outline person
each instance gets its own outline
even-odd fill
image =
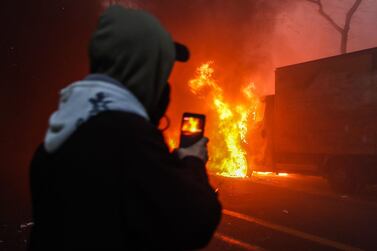
[[[210,240],[221,218],[221,204],[209,183],[205,168],[208,157],[206,147],[208,139],[204,138],[193,146],[170,153],[158,125],[168,106],[170,87],[167,82],[175,61],[184,61],[188,59],[188,50],[184,45],[173,42],[170,36],[155,18],[144,11],[127,9],[119,6],[111,6],[104,12],[90,42],[89,53],[91,73],[83,80],[73,83],[61,91],[58,110],[51,115],[47,132],[44,141],[37,149],[31,162],[30,177],[34,226],[30,234],[29,250],[190,250],[205,247]]]

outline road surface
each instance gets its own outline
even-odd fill
[[[219,196],[224,207],[222,220],[216,233],[209,245],[204,251],[245,251],[264,250],[277,251],[336,250],[377,250],[377,187],[369,187],[362,191],[362,195],[352,196],[341,194],[337,194],[331,190],[326,181],[319,177],[289,174],[288,176],[278,176],[274,174],[260,175],[245,179],[228,178],[217,176],[210,176],[212,185],[219,189]],[[0,222],[0,251],[24,251],[29,230],[32,223],[26,220],[22,223]]]
[[[215,236],[205,251],[232,250],[277,250],[281,251],[308,250],[377,250],[377,187],[369,186],[358,195],[352,196],[333,192],[325,180],[319,177],[290,174],[286,176],[278,176],[274,174],[264,175],[260,174],[253,177],[244,179],[211,176],[212,185],[219,189],[219,196],[224,207],[222,220]]]

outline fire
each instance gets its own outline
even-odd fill
[[[201,130],[200,125],[201,122],[199,118],[187,117],[189,118],[184,118],[183,124],[182,127],[182,132],[185,134],[194,134],[202,132],[202,128]]]
[[[257,116],[257,111],[259,100],[254,93],[255,87],[253,82],[240,90],[246,101],[240,104],[231,104],[225,99],[223,90],[213,76],[214,73],[213,62],[207,62],[199,67],[196,72],[196,77],[189,81],[189,86],[192,93],[202,98],[204,93],[211,103],[211,108],[215,111],[217,118],[215,130],[217,134],[215,138],[220,140],[211,143],[212,149],[209,149],[211,153],[211,158],[208,165],[210,170],[216,170],[219,175],[234,177],[246,177],[249,169],[245,147],[247,143],[246,137],[248,130],[248,124],[256,122]]]
[[[169,150],[172,151],[177,148],[177,144],[175,140],[172,138],[168,138],[167,142],[168,144]]]
[[[253,175],[268,176],[275,174],[274,172],[265,172],[259,171],[255,171],[254,170]]]
[[[269,172],[257,171],[253,171],[252,174],[254,176],[275,176],[286,177],[290,175],[287,173],[283,173],[277,172],[279,173],[273,172]]]

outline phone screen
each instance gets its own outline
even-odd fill
[[[205,115],[201,114],[188,113],[184,113],[182,118],[181,129],[180,143],[180,147],[187,147],[195,143],[201,139],[204,135],[205,117]]]
[[[203,129],[203,127],[202,123],[203,123],[202,119],[201,119],[197,117],[185,117],[183,118],[182,129],[181,128],[182,132],[185,135],[193,135],[195,134],[202,133]]]

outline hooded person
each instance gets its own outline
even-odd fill
[[[34,222],[29,243],[29,250],[188,250],[204,247],[210,240],[220,220],[221,207],[216,194],[208,182],[205,166],[206,160],[206,138],[186,149],[180,149],[174,154],[170,153],[157,124],[168,108],[170,87],[167,82],[175,60],[186,61],[189,55],[186,47],[172,41],[170,36],[154,17],[143,11],[127,9],[114,5],[104,12],[90,43],[89,52],[91,73],[83,80],[73,83],[61,91],[58,109],[51,115],[44,142],[36,150],[30,168],[33,217]]]

